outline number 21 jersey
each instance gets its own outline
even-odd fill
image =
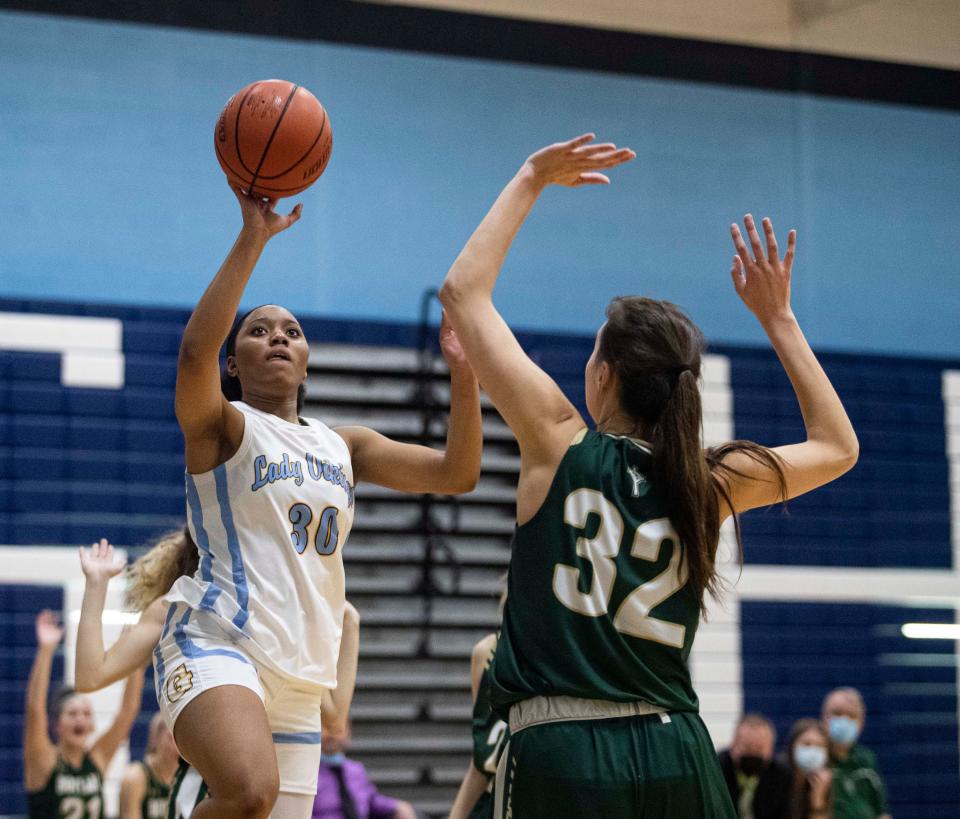
[[[206,473],[186,476],[188,523],[201,557],[195,577],[178,579],[166,599],[170,602],[185,602],[195,611],[207,612],[258,661],[286,676],[324,687],[334,688],[344,606],[344,572],[341,553],[354,519],[354,485],[349,450],[343,438],[318,421],[304,418],[306,424],[295,424],[240,402],[232,404],[244,414],[244,434],[238,450],[227,462]]]
[[[626,702],[642,700],[671,711],[698,711],[698,702],[691,684],[687,661],[699,620],[699,602],[687,583],[681,546],[650,478],[651,451],[638,440],[585,430],[564,454],[543,504],[531,520],[515,529],[508,578],[508,593],[499,643],[493,662],[491,692],[494,707],[503,715],[513,703],[535,696],[565,696]]]

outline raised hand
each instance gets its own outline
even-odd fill
[[[60,625],[58,616],[52,610],[43,610],[36,616],[35,626],[37,641],[39,646],[49,648],[57,646],[63,638],[64,632],[64,628]]]
[[[102,539],[97,543],[92,544],[89,550],[80,547],[79,553],[82,570],[88,583],[105,583],[111,578],[122,572],[126,565],[125,560],[114,553],[113,547],[106,539]]]
[[[614,143],[593,143],[595,134],[585,134],[565,142],[552,144],[534,153],[526,160],[526,164],[532,171],[536,182],[543,186],[556,184],[573,187],[588,184],[610,184],[609,178],[601,172],[634,159],[636,155],[630,148],[618,148]]]
[[[765,246],[761,241],[752,215],[748,214],[743,218],[750,242],[749,250],[736,223],[729,228],[737,254],[733,258],[731,276],[736,292],[761,323],[777,317],[791,316],[790,295],[791,271],[795,253],[796,230],[789,230],[786,254],[781,261],[771,220],[765,217],[762,221],[765,238]]]
[[[458,338],[449,321],[446,311],[444,309],[439,330],[439,342],[441,351],[448,366],[451,370],[469,368],[469,363]]]
[[[267,200],[247,194],[239,188],[231,186],[231,188],[238,200],[242,212],[244,229],[254,231],[262,236],[266,240],[292,226],[300,217],[302,210],[302,204],[298,203],[288,215],[275,213],[276,199]]]
[[[808,774],[808,780],[811,788],[810,795],[811,807],[818,809],[825,807],[829,796],[832,779],[832,772],[828,767]]]

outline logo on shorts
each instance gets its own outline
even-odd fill
[[[187,669],[185,664],[182,664],[173,670],[167,681],[166,688],[166,694],[167,698],[170,703],[175,703],[181,699],[193,686],[193,673]]]

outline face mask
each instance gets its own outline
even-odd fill
[[[321,754],[321,763],[330,766],[342,766],[345,760],[345,754],[342,752],[338,752],[334,754]]]
[[[793,755],[793,760],[797,767],[806,773],[810,773],[820,770],[825,767],[827,760],[827,749],[817,746],[805,746],[799,745],[794,748]]]
[[[858,723],[849,717],[843,716],[834,716],[829,719],[828,726],[828,731],[830,739],[840,745],[848,745],[852,744],[857,740],[860,730]]]
[[[746,777],[753,777],[759,775],[765,766],[765,761],[762,757],[756,756],[741,756],[739,762],[739,769]]]

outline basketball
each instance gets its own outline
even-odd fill
[[[230,183],[253,195],[269,198],[280,198],[294,195],[306,189],[321,176],[329,160],[332,148],[332,130],[326,110],[312,93],[304,87],[288,81],[272,79],[252,83],[239,91],[228,100],[216,123],[214,142],[217,158]]]

